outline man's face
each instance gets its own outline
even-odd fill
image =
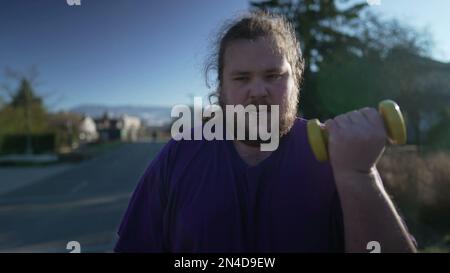
[[[262,37],[253,41],[245,39],[234,41],[229,45],[225,51],[224,60],[223,79],[221,89],[222,103],[228,105],[243,105],[244,107],[250,104],[257,105],[279,105],[280,119],[280,133],[283,134],[290,129],[296,116],[297,94],[295,87],[291,66],[284,56],[280,55],[275,49],[274,45],[271,39]]]

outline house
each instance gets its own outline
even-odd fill
[[[139,136],[139,131],[141,127],[141,122],[140,118],[129,116],[125,114],[121,116],[120,120],[120,124],[122,128],[122,140],[129,141],[137,141]]]
[[[101,118],[95,119],[95,123],[98,131],[100,140],[105,141],[113,141],[117,140],[122,141],[137,141],[139,136],[139,132],[141,128],[141,122],[139,118],[126,115],[127,114],[122,115],[118,118],[113,118],[110,114],[106,113]]]
[[[91,117],[84,115],[86,116],[83,116],[78,126],[78,130],[79,138],[80,142],[88,143],[96,141],[99,137],[99,136],[95,122]]]

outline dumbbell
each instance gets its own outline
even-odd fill
[[[397,103],[391,100],[384,100],[379,103],[378,108],[380,114],[383,119],[387,135],[393,144],[406,144],[406,128],[402,113]],[[315,156],[318,161],[323,162],[328,160],[328,153],[327,149],[328,139],[328,133],[318,119],[313,119],[308,121],[307,126],[307,134],[310,145]]]

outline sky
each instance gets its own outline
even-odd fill
[[[248,0],[81,0],[81,6],[69,6],[65,0],[0,0],[0,83],[10,82],[3,73],[5,67],[24,72],[34,64],[40,72],[39,83],[35,91],[44,97],[45,104],[52,110],[68,110],[81,104],[169,106],[192,103],[192,96],[201,96],[206,99],[208,93],[203,74],[203,64],[211,49],[211,38],[224,21],[249,7]],[[450,62],[450,37],[448,30],[450,19],[446,13],[450,8],[450,0],[380,0],[380,4],[368,7],[386,18],[397,18],[419,29],[426,29],[434,36],[435,46],[432,56],[437,60]]]
[[[385,19],[394,18],[419,30],[424,30],[430,33],[435,45],[432,53],[432,57],[437,60],[444,62],[450,62],[450,37],[449,33],[450,23],[450,18],[449,14],[450,8],[450,1],[446,0],[379,0],[381,5],[373,5],[369,7],[371,9]]]

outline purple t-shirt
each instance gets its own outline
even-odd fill
[[[267,158],[256,166],[249,166],[240,158],[231,140],[192,140],[170,141],[150,164],[141,178],[131,200],[118,232],[119,238],[114,250],[118,252],[327,252],[344,252],[344,239],[342,213],[330,163],[319,163],[314,157],[307,139],[305,119],[297,119],[290,132],[280,139],[279,147]]]

